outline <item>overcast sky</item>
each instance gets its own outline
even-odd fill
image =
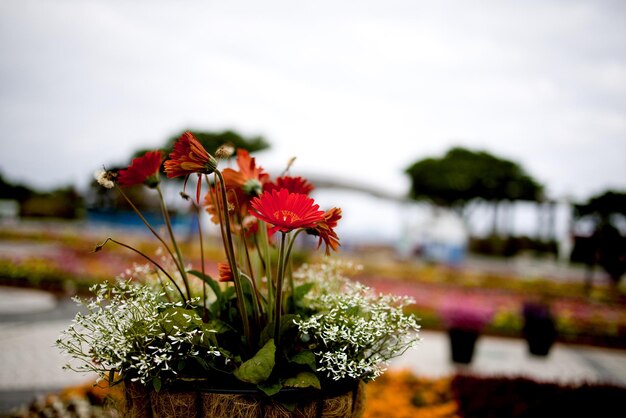
[[[568,195],[584,199],[609,187],[626,190],[626,1],[601,1],[355,1],[62,1],[1,0],[0,8],[0,171],[6,178],[44,188],[68,184],[85,185],[93,171],[105,164],[126,163],[131,152],[139,147],[158,147],[169,136],[187,128],[207,130],[235,129],[247,135],[264,135],[273,149],[258,156],[266,169],[279,170],[290,156],[298,156],[294,173],[315,171],[403,193],[409,188],[403,169],[419,158],[441,155],[454,144],[484,150],[518,161],[557,198]]]

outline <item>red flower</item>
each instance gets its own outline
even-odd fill
[[[239,171],[227,168],[222,171],[226,187],[234,189],[242,189],[246,194],[254,196],[260,195],[263,189],[263,184],[269,180],[269,175],[263,171],[262,166],[257,168],[255,158],[250,157],[249,152],[243,149],[237,149],[237,163]]]
[[[158,174],[163,157],[161,151],[151,151],[140,157],[136,158],[132,160],[131,165],[127,168],[119,171],[117,178],[118,185],[125,187],[144,184],[154,188],[159,182]]]
[[[251,202],[251,213],[258,218],[273,225],[280,231],[285,232],[299,228],[312,228],[324,218],[324,212],[319,209],[319,205],[315,204],[314,200],[302,194],[296,193],[290,193],[286,188],[279,191],[265,192],[259,197],[254,198]]]
[[[342,217],[340,208],[332,208],[325,213],[323,219],[316,225],[312,228],[307,229],[307,233],[312,235],[319,236],[319,240],[318,247],[324,242],[326,246],[326,255],[330,255],[330,249],[337,251],[340,245],[338,236],[334,230],[339,220]]]
[[[275,182],[269,183],[264,184],[263,189],[265,191],[278,190],[282,188],[288,189],[287,190],[292,193],[298,193],[302,194],[309,195],[311,191],[315,188],[311,183],[301,177],[282,176],[277,178]]]
[[[215,171],[217,166],[217,162],[214,157],[209,154],[195,137],[189,132],[185,132],[177,141],[174,145],[174,149],[169,155],[169,160],[165,162],[165,168],[168,178],[172,178],[180,176],[184,176],[195,173],[202,174],[209,174]]]
[[[226,262],[218,262],[217,265],[219,277],[219,282],[229,282],[234,281],[233,274],[230,266],[231,265]]]

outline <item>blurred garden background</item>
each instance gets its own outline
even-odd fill
[[[380,291],[412,296],[426,336],[445,344],[420,353],[420,347],[392,367],[393,372],[370,385],[369,417],[540,416],[600,402],[607,408],[623,396],[626,385],[626,54],[626,7],[619,1],[500,3],[376,1],[297,5],[286,2],[130,2],[25,0],[0,3],[0,267],[0,326],[4,348],[28,340],[53,347],[41,325],[53,321],[60,332],[76,311],[71,296],[87,296],[89,285],[126,275],[145,261],[123,247],[111,247],[94,254],[95,245],[113,236],[152,254],[158,247],[121,195],[98,186],[92,173],[101,168],[120,169],[147,149],[169,150],[180,133],[190,130],[211,151],[226,143],[248,150],[270,174],[280,174],[293,156],[292,174],[306,176],[316,187],[312,195],[324,210],[339,205],[344,215],[337,229],[342,244],[337,256],[364,266],[355,278]],[[44,411],[75,398],[97,406],[116,393],[80,381],[40,375],[30,387],[8,372],[18,362],[26,374],[40,366],[26,354],[0,353],[0,414],[20,406]],[[507,374],[497,367],[503,361],[474,345],[468,354],[453,357],[452,329],[472,339],[515,344],[536,368],[557,371],[542,378],[511,367]],[[188,236],[185,251],[196,255],[193,266],[200,264],[200,250],[191,234],[197,218],[179,195],[183,182],[171,182],[165,190],[177,232]],[[599,374],[558,378],[562,349],[598,349],[584,361]],[[204,218],[208,231],[205,246],[207,272],[223,259],[218,231]],[[134,188],[127,192],[156,226],[160,221],[155,199],[146,189]],[[296,256],[300,263],[319,259],[315,240],[301,239]],[[419,364],[446,363],[431,374]]]

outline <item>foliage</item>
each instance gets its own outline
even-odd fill
[[[0,199],[4,199],[17,200],[18,202],[22,202],[29,198],[35,191],[26,186],[19,184],[13,184],[12,182],[8,181],[0,174]]]
[[[71,186],[58,188],[47,192],[42,192],[34,190],[27,186],[20,184],[14,184],[8,181],[0,174],[0,199],[6,199],[19,201],[20,207],[20,217],[37,217],[56,218],[73,219],[80,218],[83,214],[84,204],[82,196]]]
[[[525,236],[513,237],[502,237],[498,235],[490,235],[486,237],[471,237],[468,244],[468,251],[474,254],[505,257],[513,257],[522,253],[545,254],[551,254],[555,256],[558,254],[558,243],[554,240],[541,240]]]
[[[600,217],[601,218],[607,218],[613,214],[620,214],[626,216],[626,192],[621,192],[613,190],[608,190],[590,198],[586,203],[575,205],[575,214],[577,218],[591,215]]]
[[[607,272],[613,283],[617,285],[626,271],[626,239],[619,227],[619,222],[616,218],[621,217],[623,222],[626,212],[626,193],[613,191],[607,191],[602,194],[593,197],[585,204],[575,205],[575,211],[577,222],[589,217],[593,223],[593,233],[588,237],[576,237],[575,246],[572,252],[572,260],[581,261],[591,266],[598,264]]]
[[[48,193],[35,193],[20,203],[20,217],[37,217],[54,218],[75,219],[83,217],[84,202],[83,197],[72,187],[58,188]]]
[[[76,280],[76,274],[67,270],[68,265],[60,266],[55,263],[45,259],[32,258],[20,260],[12,260],[0,258],[0,284],[5,285],[24,287],[32,287],[56,293],[60,293],[87,292],[88,288],[94,284],[104,279],[102,275],[87,275],[80,277],[80,280]]]
[[[190,132],[195,136],[202,145],[210,154],[214,155],[218,148],[223,145],[229,144],[236,149],[244,149],[251,153],[256,151],[260,151],[266,149],[271,145],[261,136],[246,137],[232,130],[227,130],[219,132],[207,131],[201,131],[191,130]],[[172,151],[174,144],[182,134],[178,134],[169,138],[163,148],[164,152],[168,154]],[[141,155],[145,152],[138,152],[135,156]]]
[[[475,151],[458,147],[450,149],[442,158],[427,158],[416,162],[405,170],[411,180],[410,196],[415,199],[428,199],[442,206],[455,207],[462,207],[472,200],[479,199],[492,202],[507,200],[527,200],[536,201],[540,199],[542,194],[542,186],[522,169],[517,163],[497,157],[484,151]]]

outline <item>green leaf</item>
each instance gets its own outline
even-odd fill
[[[319,389],[321,388],[320,381],[314,373],[310,372],[299,372],[295,377],[289,378],[284,381],[284,387],[293,387],[300,388],[313,387]]]
[[[257,385],[258,389],[265,393],[268,396],[272,396],[276,394],[281,390],[283,386],[280,382],[274,382],[272,383],[266,383]]]
[[[275,355],[276,347],[273,339],[271,339],[250,359],[242,364],[234,373],[239,380],[250,383],[257,384],[264,382],[268,379],[272,372],[275,362]]]
[[[209,365],[203,358],[199,357],[195,356],[197,357],[193,357],[198,364],[205,370],[211,370],[210,366]]]
[[[306,294],[310,292],[310,290],[314,287],[314,283],[309,282],[295,287],[293,295],[293,297],[295,301],[299,301],[303,299]]]
[[[207,328],[209,328],[213,330],[215,334],[223,334],[226,332],[235,331],[235,328],[234,328],[227,322],[222,321],[218,319],[214,319],[205,324]]]
[[[201,333],[194,336],[193,341],[192,339],[193,344],[207,348],[210,348],[217,345],[217,341],[215,337],[216,332],[214,328],[213,328],[208,324],[201,324],[200,329]]]
[[[281,337],[285,334],[285,332],[296,327],[294,320],[295,319],[299,318],[299,316],[294,314],[288,314],[281,317],[280,333]],[[272,338],[274,338],[274,324],[271,322],[266,325],[266,327],[260,332],[260,344],[262,344],[266,341],[268,341]]]
[[[195,270],[190,270],[189,273],[199,278],[205,282],[211,289],[215,295],[218,301],[221,301],[222,297],[222,292],[219,283],[215,281],[212,277],[199,271]]]
[[[175,326],[183,330],[187,330],[193,328],[200,328],[203,324],[201,317],[194,310],[177,307],[173,307],[165,310],[162,314],[165,318],[162,322],[165,330],[168,334],[173,332]]]
[[[299,319],[299,316],[294,314],[286,314],[281,317],[280,332],[281,336],[291,329],[296,328],[297,326],[294,322],[295,319]]]
[[[317,369],[315,354],[311,351],[307,350],[298,353],[289,359],[291,363],[292,362],[297,364],[304,365],[308,366],[312,371],[316,371]]]
[[[153,387],[156,392],[159,392],[161,388],[161,381],[159,377],[154,377],[152,380]]]

